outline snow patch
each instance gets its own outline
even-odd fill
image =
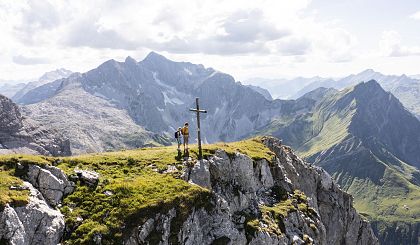
[[[213,73],[208,76],[208,78],[210,78],[217,74],[218,73],[220,73],[218,71],[214,71]]]
[[[93,95],[100,98],[104,99],[108,99],[106,96],[96,91],[95,91]]]
[[[187,74],[191,76],[192,74],[192,73],[189,69],[185,68],[184,69],[184,70]]]
[[[184,102],[177,98],[169,98],[169,97],[166,92],[162,92],[164,96],[164,101],[165,105],[169,103],[169,104],[173,104],[178,105],[184,104]]]

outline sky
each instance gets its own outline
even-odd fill
[[[370,68],[385,74],[420,74],[420,1],[416,0],[276,0],[196,0],[167,0],[109,1],[61,0],[47,1],[35,0],[21,1],[0,0],[0,80],[24,81],[34,79],[51,70],[64,68],[83,73],[110,59],[123,61],[128,55],[140,61],[151,51],[155,51],[175,61],[188,61],[205,65],[230,74],[240,81],[256,77],[277,78],[304,76],[340,77]]]

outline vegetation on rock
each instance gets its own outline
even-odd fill
[[[122,241],[125,231],[137,226],[158,212],[166,212],[175,207],[177,214],[177,223],[182,224],[187,213],[191,211],[193,207],[204,207],[210,203],[211,194],[209,190],[191,184],[179,179],[180,171],[183,167],[183,162],[176,154],[176,146],[145,148],[139,149],[58,158],[41,156],[19,155],[8,155],[0,156],[0,163],[2,167],[1,175],[0,196],[1,204],[23,205],[28,197],[28,191],[15,191],[9,190],[11,185],[20,185],[23,181],[14,176],[14,168],[19,163],[27,163],[39,165],[54,165],[60,168],[71,178],[75,177],[74,170],[79,169],[94,171],[99,173],[100,181],[96,187],[85,186],[79,181],[75,191],[64,198],[61,209],[66,218],[66,232],[65,236],[66,244],[80,244],[87,243],[99,235],[103,244],[110,244],[116,241]],[[218,149],[222,149],[232,156],[236,151],[246,154],[255,160],[263,159],[272,160],[273,154],[261,141],[261,137],[232,143],[220,143],[204,146],[204,156],[208,157]],[[197,158],[197,146],[191,145],[189,162],[195,162]]]

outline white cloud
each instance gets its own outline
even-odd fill
[[[358,38],[337,21],[308,10],[311,0],[252,0],[234,1],[212,0],[146,0],[132,1],[94,0],[90,1],[76,0],[54,0],[39,1],[24,0],[20,1],[0,1],[0,28],[1,32],[0,47],[0,78],[11,79],[27,76],[35,77],[46,71],[62,67],[81,72],[91,69],[108,59],[121,59],[129,55],[141,60],[151,49],[161,52],[170,58],[204,64],[230,73],[238,77],[255,76],[267,74],[290,73],[301,75],[318,72],[322,66],[329,71],[338,69],[330,67],[345,65],[358,57]],[[399,54],[416,51],[412,48],[403,47],[399,50]]]
[[[384,31],[381,38],[379,45],[380,49],[381,50],[383,55],[393,57],[412,56],[416,56],[420,55],[420,46],[407,46],[402,44],[402,39],[399,33],[395,31]]]
[[[417,12],[411,15],[410,14],[410,18],[417,20],[420,20],[420,11],[417,11]]]
[[[14,63],[22,65],[33,65],[42,64],[46,64],[50,62],[48,58],[42,57],[29,57],[21,55],[13,56],[13,58],[12,59]]]

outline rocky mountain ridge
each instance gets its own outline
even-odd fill
[[[418,100],[420,93],[420,80],[404,75],[385,75],[370,69],[368,69],[357,74],[353,74],[340,79],[328,80],[318,80],[307,85],[294,95],[294,98],[298,98],[302,95],[319,87],[333,88],[341,90],[347,87],[354,86],[359,83],[374,80],[378,82],[385,90],[390,92],[399,99],[404,106],[415,115],[418,117],[420,116],[420,101]]]
[[[420,118],[420,103],[419,99],[420,89],[420,81],[418,76],[408,76],[404,74],[400,75],[387,75],[377,72],[372,69],[368,69],[359,73],[340,78],[329,78],[316,76],[311,78],[299,77],[291,79],[273,79],[255,78],[247,80],[246,83],[258,84],[267,90],[277,98],[282,99],[297,99],[309,92],[322,87],[327,88],[334,88],[339,90],[356,85],[361,82],[366,82],[370,80],[376,80],[385,90],[394,94],[403,104],[411,112],[419,118]]]
[[[402,235],[391,239],[382,233],[378,236],[384,244],[397,244],[392,241],[402,241],[407,244],[417,244],[416,238],[418,233],[415,228],[419,218],[418,199],[420,192],[419,166],[420,138],[420,122],[410,113],[403,106],[392,94],[383,90],[377,82],[372,80],[341,91],[322,89],[312,92],[318,96],[305,95],[314,100],[314,106],[312,110],[293,119],[279,117],[270,125],[262,130],[261,134],[269,133],[282,138],[308,160],[328,171],[343,189],[354,195],[356,207],[372,220],[378,220],[376,227],[388,227],[385,223],[389,222],[389,227],[376,230],[377,234],[386,230],[388,234]],[[391,227],[397,227],[397,231],[391,231]],[[407,232],[396,232],[403,229]],[[396,225],[399,221],[400,226]]]
[[[114,149],[122,149],[163,144],[167,144],[166,139],[158,135],[148,131],[135,123],[125,110],[118,108],[111,102],[100,97],[94,96],[85,91],[80,83],[76,81],[80,76],[80,74],[75,74],[67,80],[68,84],[64,86],[60,82],[59,86],[63,86],[58,94],[52,98],[41,102],[23,107],[23,112],[29,117],[33,118],[40,123],[50,125],[64,134],[70,141],[72,152],[76,153],[97,152],[108,151]]]
[[[132,121],[128,124],[120,121],[119,125],[127,125],[128,134],[133,135],[140,131],[149,131],[172,138],[174,129],[186,121],[190,122],[191,127],[195,126],[194,115],[185,108],[192,107],[195,97],[200,97],[202,105],[207,107],[208,115],[204,115],[202,130],[209,132],[204,140],[208,142],[237,140],[246,135],[255,127],[268,122],[270,115],[258,116],[260,110],[264,110],[266,114],[275,114],[266,110],[271,107],[269,102],[259,93],[236,82],[231,76],[200,65],[196,65],[185,62],[173,62],[164,57],[152,52],[140,63],[129,57],[123,63],[111,60],[84,74],[75,74],[68,78],[50,83],[33,90],[33,93],[46,95],[35,103],[25,106],[24,112],[40,122],[51,124],[60,131],[66,132],[69,127],[59,121],[71,122],[74,115],[80,114],[89,125],[93,125],[90,118],[101,117],[95,111],[100,105],[93,107],[87,101],[94,100],[106,105],[116,113],[125,114],[125,121]],[[94,148],[87,145],[82,145],[84,141],[76,139],[72,143],[75,152],[83,152],[102,151],[108,148],[118,149],[118,144]],[[85,139],[90,137],[97,142],[104,142],[99,136],[88,136],[86,127],[81,127],[78,132],[73,132],[74,135],[82,135]],[[126,140],[121,136],[114,135],[114,139],[118,142]],[[63,111],[61,107],[65,107],[74,112],[70,114]],[[121,145],[129,148],[137,146],[126,143]],[[52,90],[47,88],[43,90],[46,85],[54,88]],[[195,137],[195,131],[191,131],[193,140]],[[74,96],[78,96],[79,100],[73,100]],[[143,140],[137,140],[139,146]],[[88,115],[84,115],[86,111],[90,111]],[[41,113],[48,110],[50,113]]]
[[[363,220],[352,206],[352,197],[341,191],[325,171],[305,163],[288,147],[275,138],[264,138],[240,143],[239,150],[250,153],[245,154],[224,149],[215,150],[206,160],[196,161],[192,164],[184,163],[181,178],[188,182],[190,186],[201,185],[201,192],[210,194],[200,199],[204,206],[198,204],[188,205],[184,211],[178,205],[162,208],[168,204],[157,202],[157,208],[137,213],[147,218],[137,218],[135,224],[129,225],[124,219],[122,240],[123,244],[168,243],[193,244],[325,244],[378,244],[369,223]],[[46,244],[56,244],[60,242],[73,245],[75,238],[84,239],[85,234],[90,234],[85,242],[99,244],[108,244],[111,230],[100,228],[84,229],[90,220],[89,213],[78,218],[78,224],[68,223],[71,212],[66,211],[63,216],[55,207],[62,202],[61,210],[68,210],[68,199],[74,198],[72,192],[103,192],[101,185],[113,185],[104,183],[105,172],[101,172],[99,181],[90,189],[85,189],[83,183],[72,177],[73,182],[68,180],[65,174],[59,168],[47,165],[40,166],[35,163],[19,163],[7,161],[2,163],[15,169],[15,175],[20,177],[25,181],[23,185],[30,190],[28,204],[13,206],[6,204],[0,213],[0,239],[15,244],[33,244],[39,242]],[[118,191],[133,191],[129,189],[121,190],[116,189],[108,190],[107,195],[101,194],[102,199],[120,195]],[[169,171],[169,167],[165,172],[155,174],[160,178],[173,178]],[[257,158],[252,155],[271,156],[270,159]],[[75,211],[80,208],[76,204],[70,208]],[[103,223],[107,225],[107,216],[103,216]],[[73,236],[67,232],[78,232],[78,236]],[[77,159],[73,158],[73,165],[77,163]],[[67,164],[64,158],[62,164]],[[141,154],[148,154],[147,150]]]
[[[171,61],[153,51],[143,61],[137,62],[129,56],[123,63],[111,60],[84,74],[75,74],[68,78],[55,81],[28,92],[28,94],[42,95],[32,104],[26,105],[24,110],[25,114],[40,122],[50,124],[67,135],[71,139],[69,131],[74,128],[80,128],[73,135],[77,135],[72,143],[73,152],[78,153],[100,151],[111,149],[129,148],[142,145],[145,140],[137,140],[138,144],[131,145],[120,135],[113,133],[113,137],[117,143],[109,144],[98,134],[89,135],[87,127],[101,122],[92,122],[92,118],[101,118],[101,114],[95,113],[106,104],[108,109],[125,116],[124,122],[119,121],[119,125],[126,125],[128,135],[133,135],[140,131],[147,131],[173,139],[173,131],[186,121],[190,122],[191,129],[195,127],[195,115],[187,110],[194,105],[195,97],[200,97],[201,105],[209,112],[202,117],[202,129],[205,142],[230,141],[238,140],[247,136],[256,129],[268,124],[274,116],[300,113],[308,110],[312,105],[308,104],[309,100],[304,98],[296,101],[268,100],[260,93],[235,81],[232,76],[201,65],[197,65],[186,62],[177,62]],[[80,115],[88,125],[84,126],[67,127],[65,122],[71,123],[74,117]],[[84,144],[85,140],[90,138],[100,143],[98,147]],[[195,140],[196,132],[191,130],[191,141]],[[111,124],[108,119],[104,119],[104,123]],[[98,101],[98,103],[87,103],[92,100]],[[161,143],[163,140],[153,140]]]
[[[27,104],[34,103],[40,100],[37,98],[44,97],[43,93],[39,95],[35,92],[29,94],[27,93],[42,86],[53,82],[60,79],[69,77],[73,72],[64,68],[60,68],[55,70],[44,73],[37,81],[33,81],[26,84],[23,88],[18,91],[10,98],[17,103],[22,104]],[[55,88],[50,88],[51,91]],[[45,91],[45,85],[44,88]]]

